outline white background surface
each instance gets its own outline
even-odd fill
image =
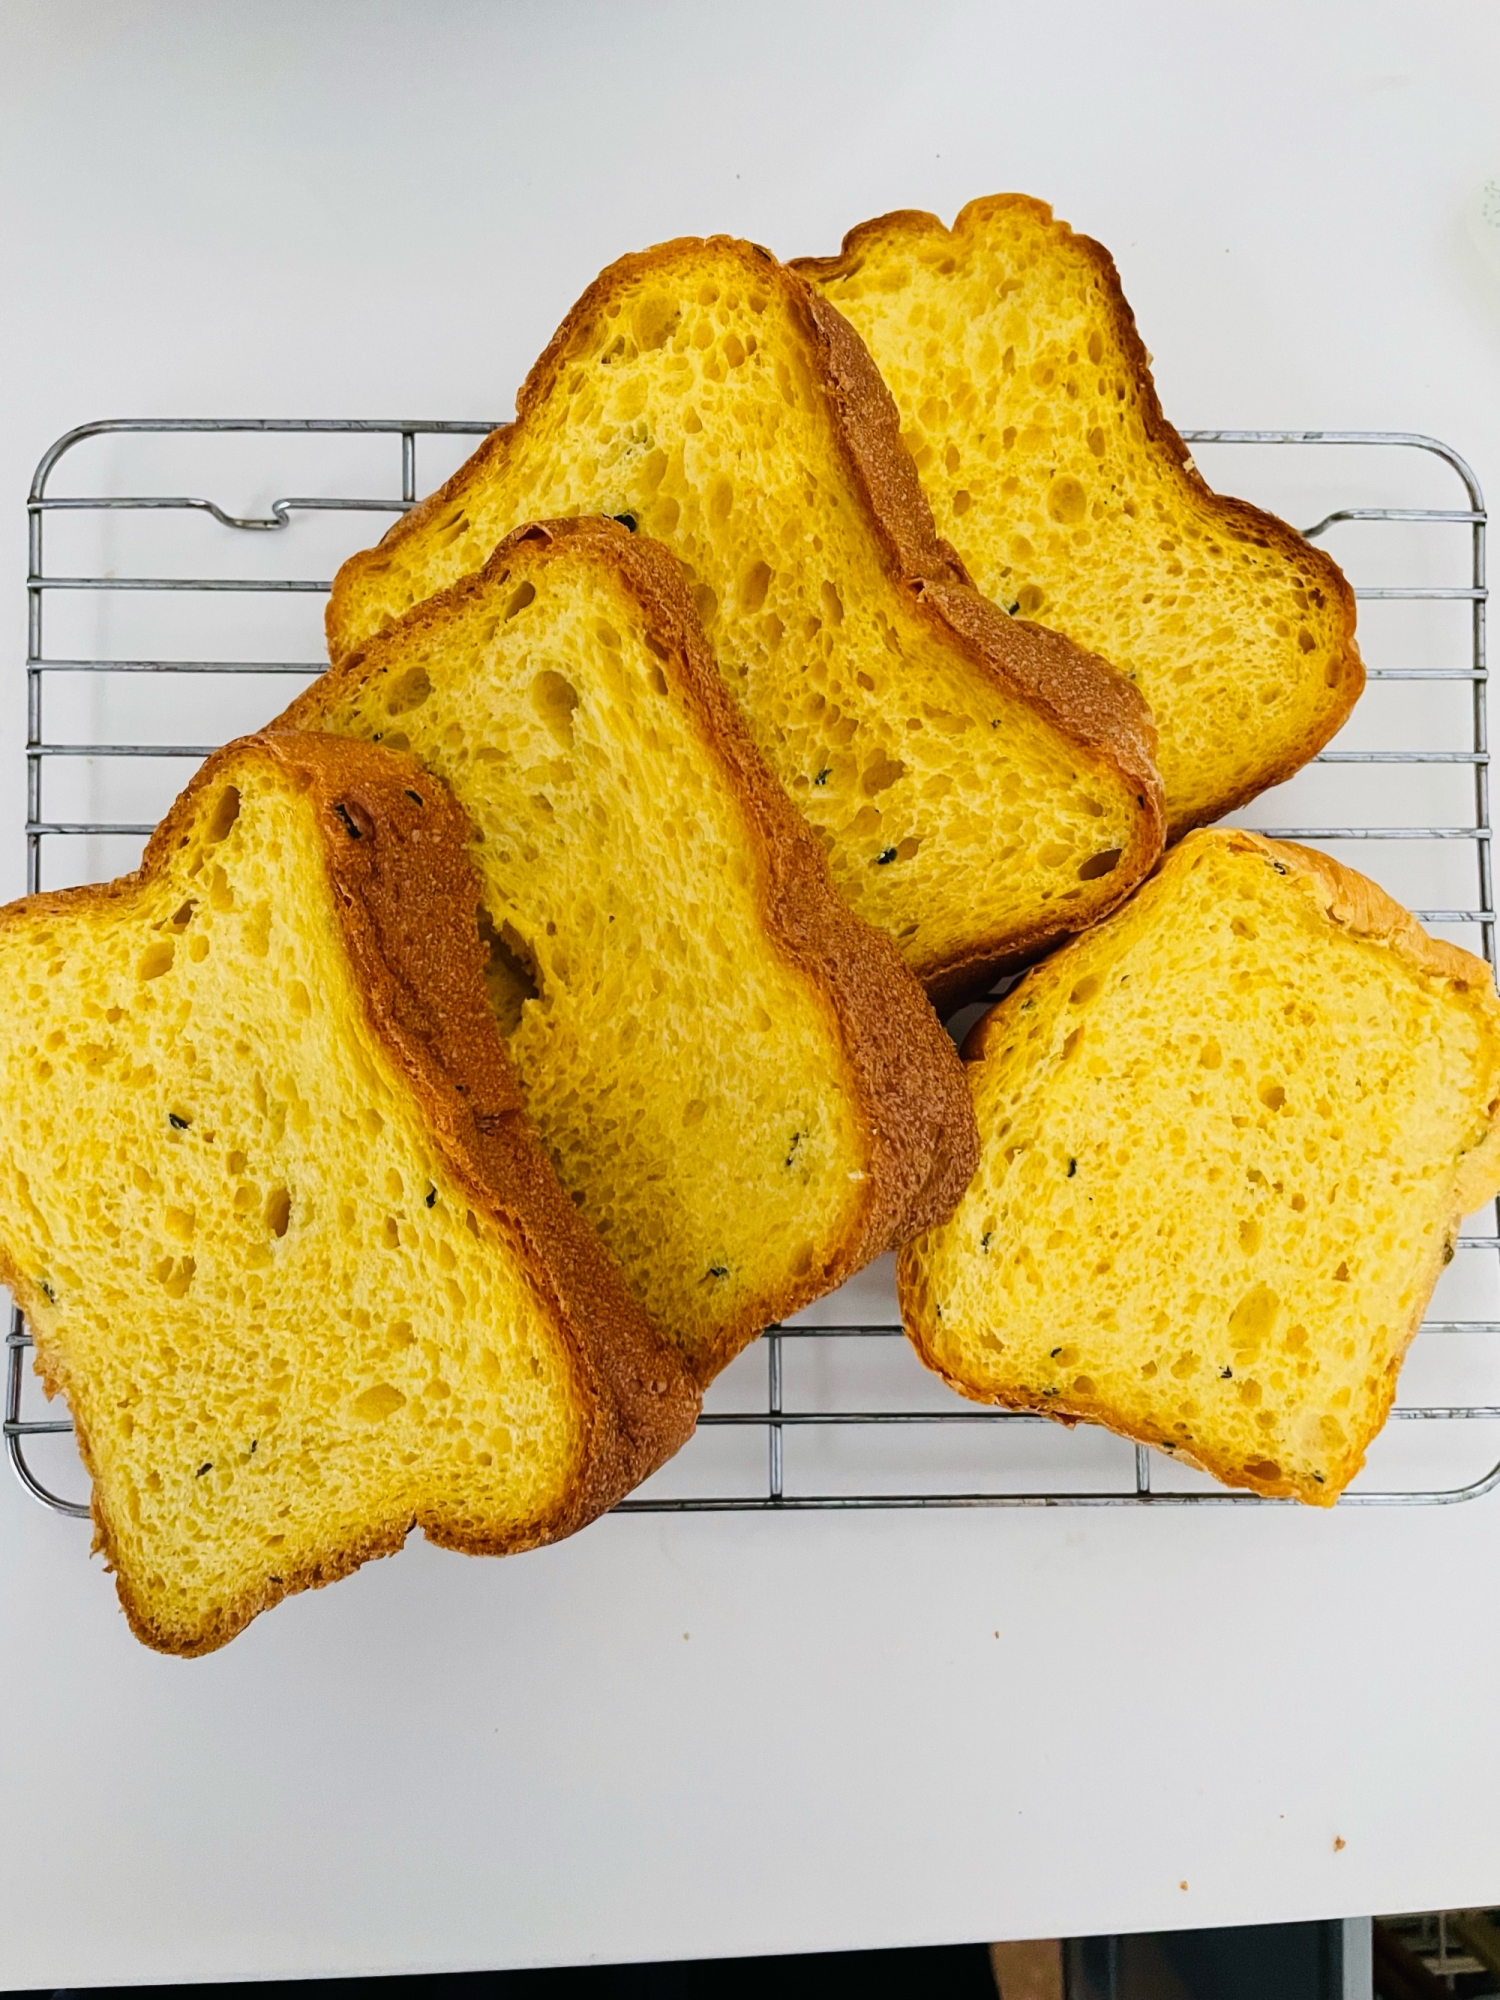
[[[522,1964],[901,1943],[1307,1917],[1500,1899],[1500,1503],[1402,1513],[1018,1513],[607,1521],[561,1549],[487,1565],[413,1546],[331,1591],[294,1600],[206,1662],[159,1660],[131,1640],[77,1525],[47,1516],[0,1480],[1,1980],[20,1986]],[[20,889],[24,489],[43,446],[73,423],[106,414],[497,414],[568,304],[611,256],[675,233],[723,228],[791,253],[832,249],[847,224],[897,205],[952,212],[974,193],[1023,187],[1114,248],[1177,423],[1411,428],[1449,437],[1500,490],[1500,290],[1462,232],[1464,197],[1500,164],[1500,12],[1474,4],[859,5],[156,5],[11,2],[0,10],[0,193],[5,301],[0,399],[0,589],[10,670],[0,681],[0,889]]]

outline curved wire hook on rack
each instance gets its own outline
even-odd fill
[[[374,499],[313,497],[289,497],[272,500],[270,517],[235,516],[207,498],[191,496],[118,496],[95,499],[80,497],[42,498],[32,502],[39,512],[133,510],[203,510],[227,528],[245,531],[276,531],[290,526],[293,511],[363,511],[401,513],[408,511],[415,502]]]

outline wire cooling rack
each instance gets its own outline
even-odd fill
[[[321,605],[338,562],[418,497],[418,449],[429,488],[492,426],[475,421],[108,420],[70,431],[43,456],[30,493],[25,856],[27,891],[104,878],[127,869],[191,766],[220,742],[269,720],[322,664]],[[1206,431],[1185,433],[1217,486],[1254,493],[1331,545],[1355,580],[1370,684],[1349,725],[1313,766],[1238,817],[1263,831],[1324,846],[1378,878],[1432,928],[1496,961],[1486,713],[1484,507],[1475,477],[1454,450],[1426,436],[1376,432]],[[901,1336],[888,1259],[758,1342],[713,1385],[695,1439],[619,1512],[1034,1506],[1285,1505],[1219,1489],[1190,1469],[1098,1430],[966,1404],[925,1372]],[[1500,1483],[1500,1212],[1470,1222],[1403,1371],[1401,1403],[1342,1506],[1466,1502]],[[68,1420],[44,1415],[21,1314],[11,1309],[3,1438],[13,1470],[36,1500],[66,1515],[88,1514]]]

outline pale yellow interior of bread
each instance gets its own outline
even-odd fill
[[[842,1251],[864,1205],[867,1143],[830,1000],[767,936],[765,865],[739,799],[675,678],[678,670],[606,555],[520,544],[484,592],[401,629],[369,663],[354,690],[314,696],[303,722],[407,748],[448,783],[474,823],[491,949],[491,990],[532,1117],[567,1189],[603,1238],[648,1312],[700,1368],[713,1366],[727,1329],[744,1339],[788,1286],[816,1292],[816,1275]]]
[[[587,1432],[571,1361],[506,1232],[475,1210],[436,1149],[410,1090],[368,1025],[338,933],[308,800],[262,757],[234,763],[209,795],[168,876],[91,913],[22,916],[0,928],[0,1200],[6,1249],[36,1295],[35,1334],[89,1441],[122,1575],[159,1635],[190,1638],[208,1619],[328,1555],[406,1528],[416,1512],[454,1532],[495,1536],[543,1517],[576,1482]]]
[[[707,249],[629,277],[561,363],[553,391],[455,501],[411,535],[361,561],[343,614],[368,633],[487,558],[503,533],[525,521],[585,513],[626,515],[670,547],[690,572],[702,624],[763,753],[827,844],[836,883],[859,915],[891,934],[919,975],[984,941],[1036,929],[1050,916],[1073,928],[1114,896],[1109,877],[1122,851],[1133,850],[1142,818],[1132,786],[986,677],[926,622],[884,572],[879,547],[852,493],[822,391],[809,376],[807,333],[791,319],[783,292],[730,252]]]
[[[1129,909],[1027,978],[991,1023],[985,1058],[969,1069],[984,1150],[979,1171],[952,1219],[907,1252],[902,1294],[940,1366],[982,1395],[1080,1414],[1181,1451],[1224,1476],[1329,1500],[1353,1473],[1388,1407],[1397,1366],[1445,1257],[1460,1162],[1488,1133],[1500,1066],[1494,1013],[1388,947],[1340,931],[1324,916],[1306,879],[1210,834],[1187,841]]]
[[[1175,834],[1308,755],[1349,698],[1341,606],[1326,594],[1320,566],[1227,515],[1147,430],[1144,387],[1126,353],[1096,268],[1063,225],[1047,223],[1028,205],[981,208],[956,231],[896,229],[864,240],[848,274],[818,280],[827,296],[860,332],[891,389],[940,531],[953,542],[983,593],[1098,653],[1135,681],[1154,711],[1170,827]]]

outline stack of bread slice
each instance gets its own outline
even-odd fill
[[[964,1394],[1073,1421],[1091,1419],[1263,1494],[1329,1505],[1362,1465],[1461,1218],[1500,1191],[1500,1015],[1488,966],[1425,933],[1370,882],[1320,855],[1227,833],[1182,845],[1134,901],[1048,960],[972,1031],[965,1050],[981,1130],[982,1166],[954,1217],[910,1246],[899,1265],[903,1318],[920,1354]],[[1108,658],[1152,707],[1170,843],[1293,774],[1341,727],[1363,687],[1351,589],[1330,559],[1273,516],[1209,490],[1159,406],[1146,354],[1109,253],[1024,195],[974,200],[949,229],[929,213],[899,212],[852,228],[839,255],[792,266],[853,322],[885,378],[936,520],[983,592]]]
[[[95,1528],[134,1630],[155,1647],[194,1654],[224,1643],[264,1606],[398,1547],[413,1524],[457,1549],[499,1552],[555,1539],[612,1504],[692,1432],[698,1393],[678,1353],[653,1327],[559,1185],[530,1127],[484,990],[468,825],[444,788],[405,755],[374,746],[268,731],[210,758],[157,831],[135,876],[15,903],[0,918],[4,1000],[0,1140],[4,1276],[30,1320],[46,1385],[66,1392],[93,1483]]]
[[[972,1112],[955,1051],[891,941],[853,915],[832,889],[823,848],[764,764],[709,655],[681,570],[664,548],[608,519],[529,526],[505,537],[483,569],[435,595],[316,682],[283,718],[288,726],[401,745],[450,786],[472,821],[491,993],[532,1118],[565,1186],[618,1261],[636,1295],[705,1384],[753,1336],[951,1211],[978,1159]]]
[[[336,576],[326,622],[335,665],[424,599],[487,562],[501,537],[527,522],[578,514],[611,515],[669,547],[683,567],[707,641],[761,753],[827,849],[834,882],[856,914],[891,935],[928,992],[941,999],[981,989],[996,971],[1025,961],[1114,908],[1149,871],[1162,848],[1162,800],[1148,707],[1127,680],[1062,635],[1013,619],[977,591],[935,527],[889,393],[851,326],[803,280],[753,244],[716,238],[680,240],[611,265],[580,299],[525,382],[515,423],[492,434],[463,469]]]
[[[335,580],[327,621],[332,670],[268,730],[211,758],[157,832],[135,876],[0,911],[0,1267],[30,1319],[47,1388],[67,1394],[94,1483],[94,1520],[133,1627],[154,1646],[203,1652],[274,1600],[398,1546],[413,1525],[454,1547],[501,1553],[575,1530],[655,1469],[691,1432],[702,1388],[760,1330],[900,1246],[903,1313],[921,1355],[966,1395],[1108,1424],[1257,1490],[1327,1502],[1357,1470],[1460,1214],[1500,1186],[1500,1014],[1487,971],[1331,862],[1243,835],[1180,835],[1291,772],[1336,730],[1361,688],[1348,586],[1282,523],[1208,492],[1164,418],[1108,256],[1019,196],[972,204],[953,228],[905,214],[851,232],[841,257],[793,266],[732,238],[683,239],[619,261],[585,292],[525,383],[516,420]],[[967,1077],[934,1012],[1041,961],[970,1039]]]

